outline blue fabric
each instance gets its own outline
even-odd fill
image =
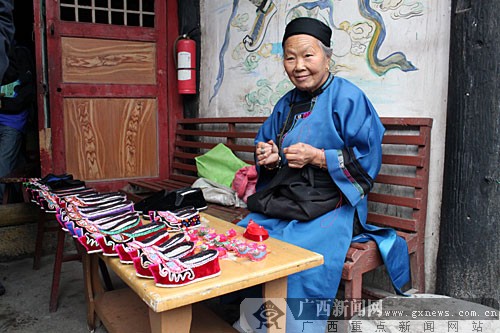
[[[16,114],[4,114],[0,113],[0,125],[2,125],[10,127],[24,133],[28,118],[29,114],[29,110],[28,109]]]
[[[19,153],[21,148],[22,138],[22,133],[15,129],[4,125],[0,125],[0,177],[3,177],[12,172],[16,165]],[[0,184],[0,203],[2,202],[4,190],[5,190],[5,184]]]
[[[255,213],[251,213],[237,225],[246,227],[250,219],[266,228],[271,236],[276,238],[322,254],[324,258],[324,265],[292,275],[288,280],[288,298],[334,298],[337,291],[346,254],[352,239],[354,215],[357,211],[362,226],[382,247],[382,255],[389,269],[396,267],[402,271],[409,271],[407,251],[391,232],[366,224],[367,208],[367,198],[353,179],[347,175],[339,158],[339,151],[348,147],[353,148],[357,160],[369,176],[374,180],[380,169],[382,153],[381,144],[384,128],[373,106],[362,91],[346,79],[335,77],[330,85],[319,95],[311,113],[297,116],[291,130],[285,135],[281,149],[300,142],[324,149],[329,173],[343,194],[343,206],[307,222],[287,221],[271,218]],[[281,127],[285,122],[292,103],[311,98],[308,94],[294,89],[280,99],[273,112],[260,129],[254,143],[271,140],[276,142]],[[287,325],[290,332],[303,331],[302,322],[287,318]],[[404,273],[391,273],[390,277],[396,279],[392,282],[399,287],[406,282]],[[265,181],[260,181],[259,188],[265,187]],[[282,160],[286,163],[285,156],[281,154]],[[322,327],[327,324],[325,320]]]

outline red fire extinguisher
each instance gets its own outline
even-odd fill
[[[196,42],[186,34],[183,35],[178,37],[175,44],[175,49],[174,53],[176,58],[178,85],[178,94],[196,94]]]

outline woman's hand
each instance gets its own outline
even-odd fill
[[[320,149],[314,147],[310,145],[303,143],[298,143],[290,146],[284,149],[283,151],[288,162],[289,167],[294,168],[301,168],[308,164],[311,164],[322,167],[326,165],[325,160],[324,152]]]
[[[267,142],[259,142],[256,147],[257,164],[261,166],[276,167],[279,161],[278,147],[273,141],[272,139]]]

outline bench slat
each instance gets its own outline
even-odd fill
[[[391,227],[395,229],[410,232],[417,232],[417,221],[415,220],[392,216],[375,213],[368,213],[367,223],[372,224],[378,225],[380,226]]]
[[[386,128],[389,126],[396,125],[397,127],[416,126],[420,126],[431,127],[433,122],[433,118],[423,118],[393,117],[380,117],[381,120],[383,124]]]
[[[190,184],[195,183],[193,182],[197,180],[197,177],[184,175],[180,174],[171,174],[170,179],[171,179],[184,183]]]
[[[410,145],[421,146],[425,145],[427,139],[423,136],[417,135],[391,135],[387,134],[385,135],[384,135],[382,143],[385,144],[389,144]]]
[[[175,146],[178,147],[194,148],[201,149],[207,149],[207,150],[211,149],[217,145],[217,143],[212,143],[193,141],[192,141],[179,140],[175,142]],[[248,152],[253,153],[255,149],[253,145],[252,146],[235,144],[224,142],[225,145],[232,150],[236,152]]]
[[[394,185],[404,186],[411,187],[418,189],[424,188],[423,187],[423,179],[419,177],[394,176],[390,175],[383,174],[379,174],[375,180],[376,183]]]
[[[134,186],[141,187],[147,189],[151,191],[158,191],[162,190],[162,186],[155,181],[146,181],[136,180],[132,180],[128,183]]]
[[[392,205],[407,207],[415,209],[421,209],[421,202],[420,198],[412,198],[386,194],[380,193],[370,192],[368,195],[368,201],[387,204]]]
[[[185,152],[176,150],[175,152],[174,150],[173,157],[176,158],[190,160],[194,160],[195,157],[199,156],[199,154]]]
[[[425,161],[424,157],[420,156],[402,155],[395,155],[383,154],[382,157],[382,163],[384,164],[399,165],[410,166],[423,167],[425,162]]]
[[[221,123],[244,124],[259,124],[264,122],[268,117],[225,117],[223,118],[188,118],[180,119],[176,122],[179,124],[211,124]]]
[[[254,139],[258,133],[254,132],[239,132],[217,131],[213,131],[193,130],[180,129],[176,131],[177,135],[189,136],[206,137],[210,137],[233,138],[243,138]]]

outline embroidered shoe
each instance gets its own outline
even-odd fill
[[[115,204],[122,203],[127,201],[126,197],[110,197],[112,198],[103,202],[99,202],[87,204],[79,205],[77,201],[69,203],[67,208],[71,207],[71,209],[82,212],[83,213],[90,213],[96,210],[104,209]]]
[[[220,275],[220,267],[218,259],[218,253],[216,250],[210,249],[199,253],[192,256],[179,259],[172,259],[163,263],[155,264],[149,266],[149,269],[154,277],[156,286],[161,287],[175,287],[187,285],[199,281],[215,277]]]
[[[111,219],[107,220],[103,219],[96,221],[94,224],[99,230],[100,233],[107,235],[118,234],[138,227],[141,226],[141,220],[139,215],[135,212],[130,212],[126,212],[118,215],[114,215]]]
[[[186,257],[192,254],[195,248],[194,243],[192,242],[183,242],[168,248],[162,251],[155,248],[151,247],[142,248],[138,249],[138,256],[133,258],[133,263],[136,270],[136,275],[140,277],[147,278],[153,278],[152,272],[148,269],[150,265],[163,263],[173,259],[176,259]]]
[[[75,207],[80,207],[101,205],[106,203],[120,199],[125,202],[126,198],[126,194],[119,192],[112,192],[110,193],[94,193],[83,195],[74,195],[66,197],[60,203],[60,207],[64,209],[67,205],[71,205]]]
[[[72,195],[79,193],[94,193],[95,191],[94,189],[83,187],[76,189],[69,189],[61,191],[54,191],[54,192],[43,190],[39,192],[39,196],[37,197],[38,203],[45,212],[56,213],[58,208],[60,207],[60,203],[63,198],[67,196]]]
[[[141,241],[155,234],[160,231],[165,230],[166,230],[166,226],[164,224],[156,222],[152,222],[147,224],[146,224],[124,231],[123,234],[128,237],[133,238],[136,240]]]
[[[115,249],[120,259],[120,262],[124,264],[133,264],[133,257],[137,257],[137,250],[141,248],[152,247],[157,244],[163,243],[169,239],[169,234],[168,230],[162,230],[141,241],[134,240],[128,243],[124,244],[118,244]],[[181,238],[184,239],[184,237]]]
[[[173,211],[149,211],[150,220],[165,223],[168,229],[175,232],[180,230],[199,226],[200,224],[200,215],[198,210],[193,206],[188,207]]]
[[[55,214],[58,221],[63,225],[63,229],[66,231],[73,230],[69,233],[73,235],[77,234],[76,229],[82,228],[89,232],[102,232],[98,229],[103,228],[107,233],[108,229],[119,228],[119,230],[114,233],[118,233],[121,231],[138,225],[140,221],[139,215],[135,212],[126,211],[106,216],[93,220],[83,217],[77,212],[66,212],[65,210],[61,210],[59,214]],[[113,233],[113,230],[109,233]]]
[[[134,205],[135,210],[142,212],[145,218],[149,218],[148,211],[172,211],[187,207],[192,206],[199,210],[207,209],[207,204],[200,188],[195,188],[187,187],[169,192],[164,190],[156,193],[152,196],[145,199],[139,202]]]
[[[79,243],[86,249],[87,253],[91,254],[94,253],[98,253],[103,252],[103,251],[98,242],[95,238],[101,235],[99,233],[95,234],[85,233],[84,235],[78,238]]]
[[[122,263],[128,263],[128,261],[133,264],[133,258],[139,257],[139,250],[148,246],[143,246],[147,243],[147,239],[142,242],[135,240],[126,244],[121,245],[116,247],[117,252],[119,255]],[[183,233],[179,233],[172,236],[172,237],[157,244],[152,244],[151,247],[156,250],[160,252],[165,252],[169,248],[176,246],[181,243],[186,241],[186,237]],[[124,251],[127,253],[125,254],[120,251]],[[123,253],[123,259],[121,254],[119,253]]]
[[[124,211],[133,211],[133,202],[122,198],[119,198],[112,201],[102,204],[93,206],[79,207],[78,211],[81,216],[90,219],[95,219],[106,216],[116,213]]]
[[[105,232],[104,230],[100,230],[103,236],[97,239],[99,244],[102,248],[105,255],[114,256],[119,255],[116,251],[116,245],[126,243],[135,240],[141,241],[158,233],[164,230],[166,231],[165,226],[162,224],[149,223],[149,224],[123,228],[116,230],[108,230]],[[115,228],[119,228],[124,225],[119,225]],[[140,217],[136,219],[140,221]]]
[[[103,255],[108,256],[118,256],[118,253],[116,251],[116,246],[120,244],[124,244],[131,241],[133,239],[122,234],[102,235],[103,234],[97,235],[94,234],[95,238],[97,241],[101,249],[102,249]]]

